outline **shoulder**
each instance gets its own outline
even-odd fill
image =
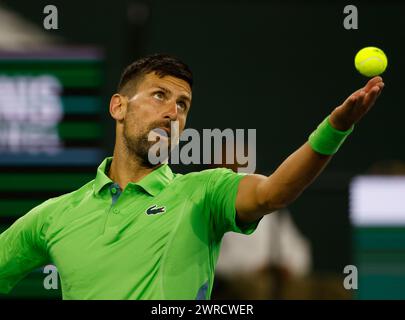
[[[68,193],[63,194],[59,196],[51,198],[43,202],[29,211],[27,215],[34,216],[38,216],[47,217],[55,215],[62,211],[66,208],[71,205],[72,202],[80,201],[83,197],[88,196],[93,193],[93,188],[94,180],[91,180],[80,188]]]
[[[224,184],[228,184],[232,182],[238,182],[246,175],[241,173],[236,173],[230,169],[226,168],[216,168],[214,169],[208,169],[197,172],[194,172],[182,175],[180,174],[175,174],[175,181],[182,183],[194,184],[200,188],[203,186],[207,187],[218,186]]]
[[[174,181],[181,182],[192,181],[190,182],[196,181],[200,182],[205,181],[207,182],[213,178],[218,177],[224,175],[232,174],[236,175],[235,174],[232,170],[224,168],[217,168],[213,169],[207,169],[199,171],[189,173],[185,174],[177,174],[179,173],[174,174]]]

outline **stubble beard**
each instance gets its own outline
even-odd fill
[[[152,146],[156,144],[158,140],[156,141],[151,141],[148,139],[150,132],[159,126],[155,124],[148,128],[144,131],[135,135],[131,135],[128,131],[128,127],[126,123],[124,123],[123,134],[124,144],[129,155],[137,161],[139,161],[141,165],[145,167],[150,168],[156,167],[156,164],[152,164],[149,159],[149,152]],[[170,151],[170,136],[164,144]],[[159,157],[159,150],[157,154]]]
[[[140,163],[143,167],[151,168],[156,167],[149,160],[148,154],[151,146],[152,146],[154,142],[148,141],[148,136],[149,132],[143,132],[135,136],[131,136],[128,131],[125,123],[123,133],[124,144],[129,155],[131,157]]]

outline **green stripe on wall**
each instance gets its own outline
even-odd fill
[[[361,300],[364,299],[370,300],[371,299],[380,299],[384,300],[393,299],[401,299],[401,300],[405,299],[405,276],[399,277],[394,275],[372,274],[359,274],[359,289],[361,290],[356,290],[356,298]]]
[[[15,61],[16,62],[9,61],[0,63],[0,68],[1,72],[0,75],[19,76],[53,75],[58,78],[64,87],[99,87],[102,83],[102,72],[99,63],[93,63],[85,62],[81,63],[76,61],[68,62],[62,62],[58,61],[54,62],[48,61],[43,62]]]
[[[62,101],[64,112],[67,114],[94,114],[99,113],[102,109],[103,102],[102,98],[98,97],[88,96],[68,96],[62,97]]]
[[[17,200],[5,199],[1,199],[0,202],[0,217],[19,217],[23,215],[32,209],[43,202],[43,200],[31,200],[21,199]]]
[[[366,228],[355,228],[353,232],[354,239],[357,250],[379,250],[383,249],[390,250],[394,250],[403,249],[405,253],[405,227],[370,227]]]
[[[355,294],[357,299],[404,299],[405,295],[405,226],[387,226],[385,227],[356,227],[354,230],[354,260],[355,264],[358,268],[359,282],[359,287]]]
[[[100,123],[90,122],[63,122],[58,125],[58,129],[59,135],[61,139],[98,139],[102,137],[102,129]]]
[[[95,178],[95,174],[82,174],[84,173],[76,174],[72,173],[56,174],[43,174],[27,173],[23,174],[7,173],[0,173],[0,181],[3,181],[0,185],[0,191],[17,191],[24,190],[47,191],[51,190],[56,191],[73,191]]]
[[[355,251],[355,257],[356,265],[359,267],[369,268],[374,270],[381,269],[379,270],[387,269],[387,266],[392,267],[397,266],[401,266],[405,276],[405,251],[401,249],[394,251],[385,250],[379,251]]]

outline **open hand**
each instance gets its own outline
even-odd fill
[[[371,109],[379,95],[381,94],[384,86],[383,79],[379,75],[369,80],[365,86],[351,94],[341,105],[334,109],[329,118],[331,125],[338,130],[345,131],[351,128],[356,123]]]

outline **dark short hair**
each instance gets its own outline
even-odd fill
[[[192,87],[193,81],[192,72],[186,64],[176,57],[165,54],[153,54],[140,58],[125,68],[121,76],[117,89],[119,93],[126,93],[129,91],[128,84],[130,84],[132,88],[136,86],[137,81],[143,78],[147,74],[154,72],[161,77],[168,76],[172,76],[184,80]]]

